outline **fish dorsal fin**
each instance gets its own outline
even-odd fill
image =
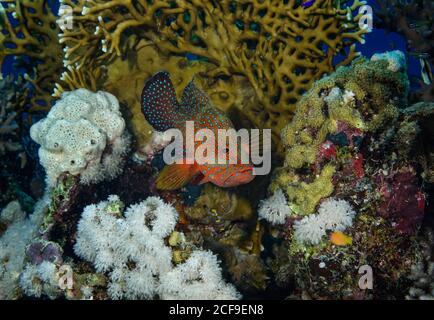
[[[162,190],[176,190],[181,188],[188,184],[192,179],[198,172],[198,168],[195,164],[190,165],[186,164],[172,164],[164,167],[160,172],[158,176],[156,181],[156,185],[157,189]]]
[[[158,131],[164,131],[174,127],[175,122],[177,118],[177,111],[179,108],[179,104],[176,96],[176,92],[168,72],[161,71],[150,78],[145,84],[142,93],[142,111],[149,123]]]
[[[182,113],[190,115],[195,115],[201,112],[206,107],[210,106],[210,100],[208,96],[200,89],[196,86],[192,80],[187,86],[184,90],[182,95],[180,108]]]

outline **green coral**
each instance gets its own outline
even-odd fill
[[[288,196],[291,209],[295,214],[305,215],[313,213],[320,200],[331,195],[334,189],[332,181],[333,174],[335,173],[336,169],[334,165],[329,164],[324,167],[322,171],[314,181],[310,183],[296,181],[288,185],[286,189],[287,196]]]
[[[386,60],[368,61],[364,58],[359,58],[353,62],[352,67],[341,67],[334,73],[316,82],[310,91],[303,95],[296,108],[296,112],[293,119],[281,132],[282,145],[285,149],[285,159],[283,167],[277,170],[274,180],[271,185],[271,192],[280,188],[286,191],[291,209],[298,214],[304,215],[313,213],[320,200],[331,195],[334,190],[332,179],[338,164],[334,158],[319,167],[317,163],[320,146],[327,141],[328,137],[337,133],[339,124],[343,124],[354,130],[358,130],[364,134],[380,131],[387,124],[397,122],[400,106],[405,104],[405,99],[396,97],[405,97],[408,91],[408,80],[404,72],[395,72],[388,69]],[[341,161],[347,161],[355,156],[354,152],[344,147],[337,149],[337,158]]]

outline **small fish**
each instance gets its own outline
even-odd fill
[[[184,90],[180,102],[178,102],[173,84],[167,72],[163,71],[153,76],[146,82],[142,94],[142,111],[149,123],[158,131],[165,131],[172,128],[178,129],[183,133],[184,141],[184,153],[186,149],[185,144],[186,121],[194,121],[195,132],[201,129],[208,129],[212,131],[217,139],[219,129],[232,129],[233,125],[226,115],[211,105],[210,98],[191,81]],[[181,188],[191,182],[195,184],[201,184],[209,182],[221,187],[233,187],[251,182],[254,178],[252,164],[241,164],[241,152],[248,150],[248,146],[241,145],[238,149],[236,164],[217,164],[198,164],[196,160],[191,164],[178,164],[166,165],[160,172],[156,181],[157,190],[175,190]],[[195,151],[203,142],[195,142]],[[218,151],[216,146],[215,155]],[[225,159],[229,160],[227,154]]]
[[[339,231],[337,231],[330,234],[330,241],[335,245],[339,246],[343,246],[352,245],[352,237],[348,236],[343,233]]]
[[[421,72],[422,78],[424,82],[426,85],[430,85],[432,83],[433,79],[433,75],[430,63],[427,58],[421,58],[419,59],[421,66]]]
[[[312,6],[315,2],[317,0],[312,0],[304,2],[301,4],[303,8],[308,8]]]

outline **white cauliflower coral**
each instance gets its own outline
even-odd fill
[[[287,202],[284,194],[282,190],[278,189],[272,196],[260,202],[258,210],[259,217],[266,220],[272,224],[283,224],[287,217],[291,216],[291,211]]]
[[[120,173],[122,160],[129,147],[129,137],[125,129],[125,122],[120,112],[118,100],[109,93],[101,91],[94,93],[86,89],[80,89],[63,93],[61,99],[55,104],[46,117],[32,126],[30,132],[32,139],[41,145],[39,152],[40,160],[47,173],[47,178],[49,185],[54,184],[60,175],[67,172],[74,175],[80,175],[82,183],[87,184],[113,178]]]
[[[211,298],[237,298],[238,295],[233,287],[224,283],[216,257],[209,252],[202,255],[202,251],[195,251],[187,262],[175,268],[172,263],[172,249],[165,244],[165,239],[174,231],[178,216],[177,212],[173,207],[157,197],[150,197],[140,203],[129,206],[123,215],[123,204],[117,195],[111,195],[108,200],[85,208],[78,226],[77,242],[74,248],[77,255],[93,264],[97,271],[108,273],[110,281],[108,288],[108,294],[113,299],[139,299],[170,298],[188,299],[201,298],[207,295]],[[181,290],[185,284],[195,281],[200,275],[203,280],[197,281],[195,285],[188,286],[189,292],[187,296],[173,290]],[[167,281],[177,275],[181,275],[175,287]]]
[[[305,243],[315,245],[320,243],[325,235],[327,230],[334,231],[343,231],[347,228],[352,226],[356,213],[347,201],[333,198],[329,198],[321,203],[317,214],[312,214],[294,223],[294,235],[297,241],[301,243]]]
[[[163,299],[170,300],[176,300],[180,299],[191,300],[232,300],[242,298],[233,286],[224,282],[221,275],[221,269],[219,268],[217,259],[215,255],[208,251],[194,251],[185,263],[179,265],[162,278],[160,289]]]

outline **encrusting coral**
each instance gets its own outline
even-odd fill
[[[62,98],[58,100],[45,118],[32,126],[30,132],[32,139],[41,145],[39,152],[40,161],[46,170],[48,185],[54,185],[61,173],[69,173],[73,175],[80,175],[81,181],[86,184],[98,182],[107,179],[114,178],[122,169],[121,164],[129,146],[129,136],[125,128],[125,122],[120,112],[118,100],[111,94],[104,92],[93,93],[86,89],[80,89],[63,93]]]
[[[281,259],[282,263],[270,259],[267,264],[275,271],[276,282],[283,286],[295,280],[297,289],[293,294],[297,297],[366,299],[393,296],[408,290],[410,265],[417,264],[421,257],[420,243],[415,236],[421,224],[425,209],[425,195],[418,177],[416,158],[422,164],[427,155],[417,149],[417,138],[427,132],[419,124],[424,114],[413,113],[406,108],[409,88],[404,55],[399,51],[375,55],[370,62],[363,58],[355,60],[351,67],[341,67],[334,73],[316,82],[300,101],[293,119],[282,132],[282,142],[286,149],[284,166],[276,170],[270,188],[272,194],[283,191],[291,213],[282,223],[270,225],[270,237],[286,240],[282,243],[273,245],[276,259]],[[359,288],[357,270],[364,265],[369,265],[374,270],[376,285],[372,292]],[[280,258],[286,250],[288,257]]]
[[[22,59],[30,59],[30,61],[22,64],[26,66],[30,65],[25,76],[25,80],[29,82],[33,88],[30,106],[28,110],[30,114],[40,111],[48,111],[51,106],[53,89],[55,83],[60,81],[60,77],[63,67],[63,51],[58,37],[60,29],[56,22],[57,17],[51,10],[49,1],[15,0],[7,0],[1,2],[0,9],[0,19],[1,23],[0,42],[0,65],[2,65],[4,60],[7,56],[13,56]],[[12,15],[13,21],[9,19],[8,15]]]
[[[286,149],[286,156],[283,168],[277,171],[277,175],[271,186],[272,190],[279,188],[285,191],[288,197],[290,208],[298,214],[304,215],[313,213],[320,200],[331,195],[334,189],[333,180],[337,167],[335,161],[339,156],[337,148],[341,146],[346,153],[342,155],[350,174],[362,179],[363,171],[360,165],[363,161],[358,151],[364,135],[368,132],[374,132],[382,127],[385,123],[397,121],[398,109],[405,101],[395,101],[396,97],[406,97],[408,92],[408,81],[404,73],[406,65],[398,65],[397,71],[396,62],[402,61],[400,52],[395,52],[396,58],[385,63],[394,67],[386,71],[382,65],[389,56],[385,56],[381,61],[364,62],[360,59],[354,63],[352,68],[344,67],[339,68],[334,74],[317,81],[311,90],[305,94],[297,106],[297,111],[293,120],[282,131],[282,142]],[[297,173],[306,169],[313,174],[307,179]]]
[[[362,42],[367,29],[360,29],[358,22],[361,16],[358,12],[363,3],[357,0],[350,6],[336,7],[333,0],[317,1],[309,8],[302,7],[298,1],[254,0],[232,1],[144,1],[76,1],[64,0],[64,4],[73,7],[74,30],[64,30],[59,41],[65,45],[66,64],[75,69],[96,70],[108,65],[108,79],[99,89],[107,90],[115,94],[122,102],[127,95],[119,91],[127,89],[129,98],[136,97],[143,84],[143,79],[150,76],[157,66],[174,69],[176,89],[182,90],[194,74],[200,74],[200,82],[217,107],[234,107],[257,128],[273,128],[276,140],[279,132],[293,113],[295,104],[316,79],[334,70],[333,59],[343,49],[352,47],[345,62],[350,61],[355,55],[353,44],[358,41]],[[120,68],[127,71],[130,86],[124,86],[116,70]],[[130,105],[133,115],[139,119],[137,101]],[[250,97],[255,93],[253,99],[238,98],[240,89]],[[147,71],[145,75],[136,71],[143,68]],[[133,122],[134,127],[140,123]]]

